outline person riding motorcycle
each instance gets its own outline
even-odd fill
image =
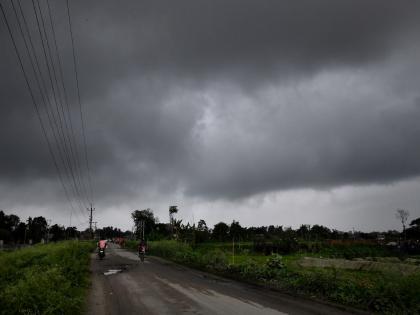
[[[105,240],[99,240],[98,245],[98,249],[104,249],[104,251],[107,246],[107,241]]]
[[[98,249],[98,254],[100,259],[104,258],[105,256],[105,249],[107,246],[107,241],[105,240],[99,240],[98,245],[97,243]]]
[[[141,260],[143,261],[144,259],[145,254],[146,250],[146,244],[144,240],[143,239],[139,242],[138,247],[138,253]]]

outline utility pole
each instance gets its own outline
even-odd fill
[[[47,222],[47,236],[46,243],[50,242],[49,241],[49,232],[51,221],[51,219],[48,219]]]
[[[97,236],[97,222],[95,221],[91,223],[94,225],[94,235]]]
[[[28,227],[26,224],[25,228],[24,237],[24,243],[26,246],[26,238]]]
[[[96,210],[92,207],[92,203],[89,210],[88,208],[87,210],[90,211],[89,222],[89,229],[91,234],[92,240],[93,238],[93,232],[92,228],[93,218],[93,211]]]

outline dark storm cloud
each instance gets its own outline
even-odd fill
[[[201,179],[189,188],[188,192],[192,194],[238,197],[271,190],[299,188],[329,188],[342,185],[381,183],[386,183],[415,176],[420,173],[420,151],[416,143],[420,133],[418,122],[420,118],[420,110],[417,104],[416,91],[405,95],[398,95],[396,91],[387,91],[382,88],[391,82],[384,82],[380,75],[392,76],[392,73],[379,72],[379,76],[369,77],[363,72],[348,80],[349,73],[344,72],[341,79],[329,74],[321,75],[297,86],[282,88],[276,92],[279,98],[265,97],[237,101],[240,105],[228,110],[224,108],[214,108],[213,112],[218,112],[216,126],[208,127],[209,131],[203,131],[208,140],[202,142],[202,162],[197,169],[196,177]],[[420,73],[411,79],[417,81],[420,77]],[[241,118],[231,118],[242,112]],[[223,98],[219,96],[221,104]]]
[[[107,88],[112,84],[111,73],[116,79],[121,78],[158,73],[163,77],[168,75],[211,80],[230,79],[242,84],[249,82],[248,88],[275,77],[294,76],[313,72],[326,67],[360,65],[385,57],[407,30],[417,29],[419,6],[413,2],[399,3],[388,1],[238,1],[180,1],[126,2],[124,6],[109,1],[92,4],[89,9],[82,5],[73,5],[79,11],[78,22],[78,39],[84,42],[81,48],[87,62],[84,66],[102,87]]]
[[[405,53],[417,48],[413,43],[419,34],[419,6],[417,2],[369,1],[121,1],[71,2],[82,95],[86,116],[90,158],[97,197],[112,202],[143,194],[150,190],[166,193],[181,190],[191,195],[211,198],[240,197],[271,190],[304,187],[322,188],[346,184],[389,182],[420,174],[420,155],[416,143],[420,135],[416,122],[419,117],[417,85],[420,71],[415,67],[416,57]],[[54,181],[56,175],[46,148],[5,28],[0,30],[2,48],[0,52],[1,61],[0,173],[3,181],[19,181],[44,177]],[[67,77],[72,107],[76,108],[69,41],[65,10],[61,2],[54,2],[53,6]],[[355,82],[343,88],[352,73],[362,70],[362,74],[355,76]],[[404,93],[389,93],[390,89],[405,89]],[[386,76],[401,76],[387,81]],[[23,8],[30,14],[30,5]],[[389,98],[378,97],[385,93]]]

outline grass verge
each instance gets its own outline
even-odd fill
[[[0,314],[82,314],[85,302],[86,294],[89,283],[89,271],[90,253],[95,246],[92,242],[67,241],[58,243],[39,245],[0,255]]]
[[[175,241],[155,241],[148,244],[148,250],[149,254],[161,257],[185,265],[235,279],[258,284],[309,297],[323,300],[382,314],[420,314],[420,273],[408,276],[403,276],[386,272],[373,272],[327,268],[302,268],[297,265],[296,260],[304,254],[281,256],[277,255],[267,256],[259,255],[246,249],[236,257],[234,265],[229,251],[225,251],[223,246],[217,245],[213,249],[209,243],[204,248],[199,246],[194,249],[187,244]],[[136,242],[126,244],[127,248],[136,250]]]

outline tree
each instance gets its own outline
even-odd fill
[[[12,232],[15,230],[20,222],[20,218],[17,215],[11,214],[7,216],[6,217],[6,224],[9,230]]]
[[[155,227],[156,222],[156,218],[154,216],[153,212],[149,207],[148,209],[140,210],[136,210],[131,213],[132,218],[134,222],[136,231],[135,233],[137,238],[140,239],[143,237],[143,226],[144,228],[144,233],[145,237],[152,233]]]
[[[198,231],[208,231],[208,228],[206,223],[205,220],[201,219],[202,220],[199,220],[197,228]]]
[[[199,220],[197,228],[195,240],[197,244],[198,243],[204,242],[208,240],[210,236],[209,230],[206,223],[202,218],[201,220]]]
[[[418,218],[416,219],[411,221],[410,226],[416,226],[420,227],[420,218]]]
[[[302,224],[298,230],[296,232],[299,237],[305,240],[309,240],[310,238],[310,228],[311,228],[309,224]]]
[[[32,239],[33,242],[36,243],[40,242],[46,235],[47,227],[48,226],[47,222],[45,218],[41,216],[37,217],[36,216],[33,220],[30,216],[28,219],[28,226],[29,232],[28,230],[29,239]]]
[[[329,237],[331,233],[330,229],[321,225],[317,225],[317,223],[315,226],[314,224],[310,230],[311,235],[314,235],[316,240],[320,239],[324,239],[329,238]]]
[[[420,239],[420,218],[418,218],[416,219],[411,221],[410,226],[410,227],[406,229],[406,235],[408,238],[409,239],[413,239],[417,240]]]
[[[13,214],[7,215],[3,212],[5,211],[0,210],[0,239],[3,240],[7,242],[12,241],[16,242],[17,241],[16,236],[16,229],[17,229],[20,222],[20,218],[16,215]]]
[[[57,224],[55,224],[51,226],[49,233],[51,236],[51,240],[55,242],[66,238],[65,230],[64,226],[61,226]]]
[[[118,228],[113,228],[112,226],[108,226],[101,229],[100,234],[101,238],[105,239],[109,239],[117,237],[121,237],[123,234],[123,232]]]
[[[178,213],[178,209],[177,206],[170,206],[169,209],[169,213],[172,214]]]
[[[228,239],[229,227],[226,223],[222,222],[219,222],[214,226],[213,233],[212,232],[213,239],[220,241],[220,242],[225,241]]]
[[[406,237],[406,223],[408,219],[409,215],[409,211],[402,209],[397,209],[395,214],[396,218],[400,221],[403,227],[404,240]]]
[[[239,223],[238,221],[233,220],[233,221],[230,226],[229,231],[229,233],[230,237],[236,240],[240,240],[242,237],[243,233],[243,229]]]
[[[171,232],[172,236],[174,232],[174,214],[178,213],[178,207],[176,206],[170,206],[169,209],[169,221]]]
[[[15,242],[24,243],[25,241],[25,235],[27,231],[27,226],[24,222],[20,222],[17,227],[14,231],[13,235],[14,235]]]
[[[173,219],[172,226],[171,224],[172,229],[171,234],[172,232],[171,238],[173,235],[174,232],[176,234],[176,238],[179,239],[179,235],[184,226],[182,224],[182,219],[178,220],[177,219]]]
[[[80,236],[80,232],[77,229],[77,227],[67,227],[65,231],[66,235],[66,237],[72,239],[72,238],[76,238]]]

